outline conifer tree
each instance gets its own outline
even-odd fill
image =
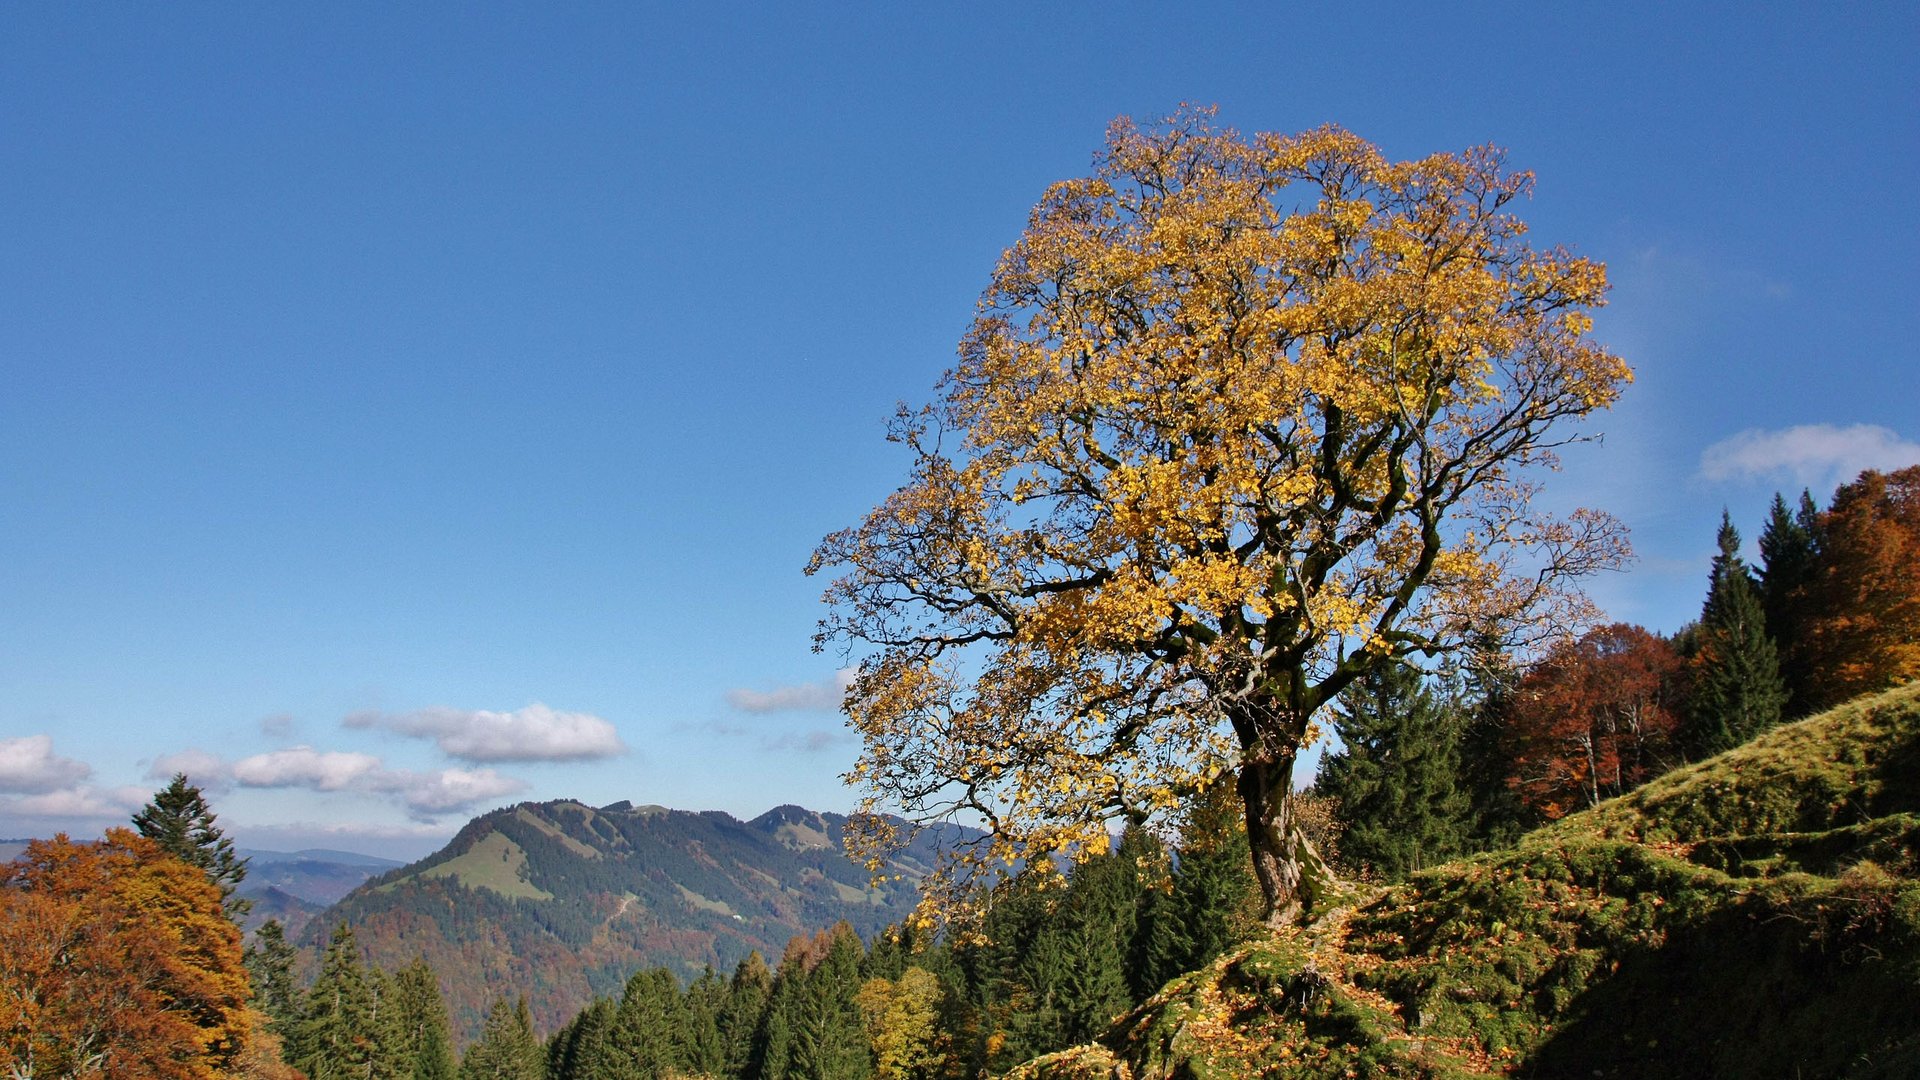
[[[1509,783],[1514,755],[1513,713],[1519,673],[1504,654],[1486,650],[1467,668],[1462,688],[1465,714],[1460,742],[1460,784],[1468,803],[1468,829],[1471,850],[1489,850],[1510,846],[1539,819]]]
[[[250,910],[251,901],[235,896],[234,891],[245,877],[248,861],[237,854],[233,843],[215,823],[216,817],[204,798],[201,789],[191,784],[185,773],[176,773],[166,787],[155,793],[154,798],[131,818],[138,833],[159,843],[168,853],[202,870],[222,891],[223,907],[236,923]]]
[[[503,1000],[496,1000],[485,1021],[480,1039],[468,1048],[462,1058],[458,1076],[460,1080],[543,1080],[545,1067],[543,1051],[532,1029],[524,997],[515,1008]],[[609,1072],[607,1076],[625,1076]]]
[[[403,1080],[451,1080],[454,1073],[449,1017],[437,976],[423,956],[395,973],[386,981],[387,997],[382,1009],[391,1017],[394,1036],[389,1053],[395,1063],[395,1075]]]
[[[572,1021],[555,1034],[549,1042],[547,1053],[547,1075],[550,1080],[589,1080],[592,1074],[588,1071],[599,1055],[601,1045],[612,1028],[617,1008],[615,1001],[597,997]],[[739,1076],[734,1072],[728,1072],[728,1076]]]
[[[859,969],[864,950],[852,927],[843,921],[828,931],[827,947],[821,960],[805,976],[793,1030],[788,1076],[820,1080],[865,1080],[872,1067],[864,1027],[855,999],[861,984]]]
[[[615,1076],[641,1080],[654,1080],[685,1068],[682,1039],[689,1018],[677,982],[670,971],[658,967],[637,972],[627,983],[611,1026],[587,1062],[586,1076]]]
[[[1143,1000],[1175,976],[1200,968],[1227,949],[1257,923],[1257,886],[1252,877],[1247,857],[1243,810],[1229,781],[1207,788],[1185,809],[1176,846],[1177,863],[1166,892],[1146,891],[1131,976],[1134,1000]]]
[[[363,1080],[375,1067],[375,1059],[379,1054],[375,1024],[376,1002],[374,988],[363,965],[351,927],[344,923],[335,928],[323,957],[319,974],[309,990],[302,1016],[286,1035],[285,1052],[287,1062],[306,1073],[310,1080]]]
[[[1708,594],[1694,643],[1691,689],[1681,736],[1682,745],[1696,760],[1737,746],[1780,721],[1786,698],[1774,643],[1767,634],[1758,589],[1738,553],[1741,540],[1725,512],[1718,535],[1719,552],[1713,561]]]
[[[688,988],[684,998],[685,1026],[681,1035],[681,1067],[696,1075],[719,1076],[726,1070],[726,1042],[722,1033],[721,1022],[729,994],[728,983],[709,965]]]
[[[1784,497],[1777,492],[1758,542],[1761,555],[1760,590],[1767,631],[1776,645],[1781,676],[1787,695],[1786,716],[1805,715],[1810,701],[1812,672],[1804,633],[1813,616],[1810,592],[1819,568],[1817,541],[1818,511],[1809,491],[1803,490],[1796,510],[1790,510]]]
[[[755,950],[737,965],[729,986],[729,993],[719,1021],[725,1052],[725,1075],[744,1078],[758,1075],[763,1059],[762,1028],[766,1017],[774,976],[759,952]]]
[[[1463,712],[1449,697],[1436,694],[1421,671],[1407,663],[1374,668],[1341,693],[1334,712],[1334,728],[1343,746],[1323,759],[1315,791],[1338,801],[1337,815],[1344,825],[1340,848],[1349,862],[1370,868],[1391,882],[1452,857],[1468,848],[1470,800],[1461,785],[1459,747],[1465,724]]]
[[[255,931],[254,940],[245,947],[244,960],[249,972],[255,1003],[269,1019],[271,1030],[283,1034],[300,1016],[300,1002],[293,968],[298,953],[286,939],[282,924],[277,919],[269,919]]]

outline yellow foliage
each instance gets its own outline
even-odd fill
[[[1244,138],[1191,109],[1150,128],[1116,121],[1094,176],[1053,184],[997,267],[937,404],[898,415],[891,435],[916,453],[911,478],[860,524],[827,537],[808,568],[838,567],[820,640],[869,646],[847,704],[866,749],[850,777],[868,788],[867,809],[984,819],[994,836],[953,868],[1046,857],[1101,842],[1112,820],[1154,821],[1226,770],[1238,770],[1256,828],[1250,837],[1271,907],[1293,901],[1282,866],[1301,855],[1286,808],[1292,765],[1317,709],[1366,669],[1575,627],[1587,611],[1569,581],[1624,557],[1624,539],[1610,518],[1587,511],[1559,520],[1532,511],[1529,497],[1571,422],[1611,404],[1631,375],[1625,363],[1585,337],[1607,287],[1603,267],[1562,250],[1533,250],[1509,204],[1532,186],[1490,147],[1396,163],[1340,128]]]

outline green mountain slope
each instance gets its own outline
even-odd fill
[[[1517,849],[1444,866],[1330,912],[1312,926],[1253,943],[1173,982],[1094,1044],[1028,1063],[1014,1074],[1024,1080],[1244,1077],[1920,1077],[1920,687],[1918,683],[1774,731],[1746,745],[1530,835]]]
[[[720,812],[696,813],[622,803],[597,809],[572,801],[521,804],[474,819],[439,853],[371,880],[309,923],[301,939],[315,956],[336,924],[349,922],[373,963],[392,970],[424,955],[439,973],[458,1031],[471,1038],[493,1000],[525,995],[543,1032],[569,1020],[595,995],[616,995],[634,970],[663,964],[690,979],[709,963],[726,974],[753,949],[776,961],[790,938],[845,920],[865,937],[903,917],[918,900],[915,881],[931,866],[941,834],[927,834],[889,869],[896,878],[870,889],[868,874],[840,850],[843,816],[783,806],[746,823]]]

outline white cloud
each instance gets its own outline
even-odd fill
[[[384,790],[400,796],[416,817],[430,817],[461,810],[522,792],[529,786],[525,782],[499,774],[491,769],[468,770],[453,768],[428,773],[392,772],[384,774],[376,781]]]
[[[176,753],[162,755],[154,760],[145,776],[151,780],[170,780],[175,774],[185,774],[190,782],[204,791],[223,792],[231,789],[233,777],[229,765],[216,754],[195,748],[191,748]]]
[[[276,739],[283,739],[291,736],[295,729],[296,722],[292,714],[280,713],[263,717],[259,722],[259,728],[263,734]]]
[[[71,788],[23,796],[0,801],[0,813],[32,817],[75,819],[120,819],[120,825],[148,800],[150,793],[136,787],[98,788],[88,785],[79,785]]]
[[[451,757],[473,762],[534,761],[571,761],[609,758],[627,752],[613,724],[592,714],[558,711],[538,702],[511,713],[434,707],[407,714],[358,713],[347,717],[342,723],[351,728],[380,728],[411,737],[432,739],[440,749]]]
[[[321,751],[302,745],[243,758],[232,765],[231,774],[241,786],[265,788],[308,788],[319,791],[338,791],[385,771],[379,759],[371,755],[355,752]]]
[[[471,770],[455,768],[423,772],[388,768],[376,756],[355,752],[319,751],[307,745],[255,755],[233,763],[227,771],[240,786],[255,788],[297,788],[329,793],[344,792],[397,798],[417,820],[431,820],[440,815],[468,810],[476,806],[527,790],[526,782],[488,769]]]
[[[42,734],[0,740],[0,792],[35,794],[50,793],[73,787],[91,775],[91,767],[83,762],[53,755],[51,735]]]
[[[840,669],[831,681],[810,683],[781,687],[766,691],[739,689],[729,690],[726,695],[729,704],[740,711],[755,713],[767,713],[791,711],[837,711],[841,706],[846,691],[853,683],[857,670],[851,667]]]
[[[1821,424],[1797,426],[1775,431],[1748,430],[1709,446],[1701,455],[1701,476],[1712,481],[1770,480],[1813,489],[1816,495],[1823,495],[1868,469],[1887,471],[1920,463],[1920,446],[1881,426],[1864,424],[1845,426]]]

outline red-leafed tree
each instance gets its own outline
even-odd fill
[[[1670,642],[1635,625],[1615,624],[1595,629],[1577,641],[1556,646],[1522,677],[1507,705],[1506,729],[1512,753],[1511,783],[1527,804],[1552,819],[1622,793],[1671,767],[1677,759],[1672,742],[1677,723],[1675,686],[1684,662]]]
[[[1920,464],[1890,473],[1868,471],[1836,491],[1830,508],[1819,516],[1816,527],[1817,566],[1808,587],[1810,618],[1803,636],[1811,678],[1808,692],[1813,706],[1823,707],[1920,678]]]
[[[206,1080],[231,1075],[240,1067],[256,1018],[247,1005],[249,986],[241,958],[240,930],[223,915],[221,890],[198,869],[168,855],[154,842],[124,829],[114,829],[102,841],[80,845],[63,837],[32,843],[19,861],[0,869],[0,1069],[6,1075],[141,1080]]]

